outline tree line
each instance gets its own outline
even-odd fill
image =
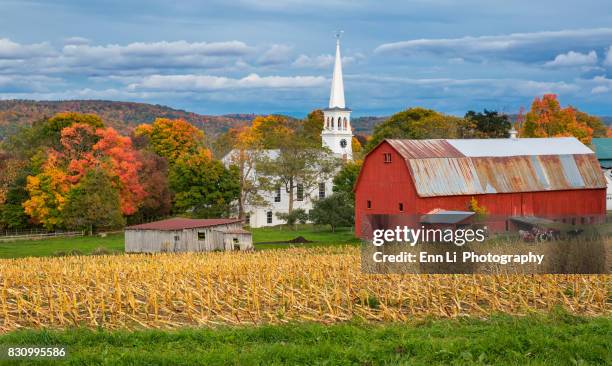
[[[469,112],[462,118],[423,108],[411,108],[395,114],[376,126],[371,136],[358,136],[352,140],[355,161],[344,161],[332,156],[321,144],[323,113],[317,109],[301,120],[279,115],[258,116],[247,126],[233,128],[213,138],[186,121],[179,119],[157,118],[150,124],[141,124],[126,135],[121,134],[96,115],[67,112],[37,121],[5,139],[0,146],[0,229],[21,229],[40,226],[49,229],[83,229],[92,231],[146,221],[171,215],[188,215],[194,217],[246,217],[246,207],[266,205],[266,196],[281,189],[288,197],[287,213],[278,216],[289,224],[304,221],[336,225],[351,225],[354,198],[352,190],[360,170],[363,157],[385,138],[505,138],[514,126],[522,137],[575,136],[588,145],[592,137],[606,136],[609,130],[599,119],[571,107],[562,107],[554,94],[534,99],[529,111],[520,113],[513,126],[509,117],[495,111]],[[334,183],[332,196],[322,200],[315,199],[318,183],[332,178]],[[314,209],[309,213],[293,209],[295,201],[314,194]]]

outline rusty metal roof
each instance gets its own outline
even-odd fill
[[[239,219],[201,219],[179,218],[173,218],[169,219],[131,226],[125,228],[128,230],[153,230],[172,231],[195,228],[200,228],[217,226],[240,222],[243,220]]]
[[[405,159],[414,181],[418,195],[422,197],[481,194],[606,188],[606,182],[597,160],[593,152],[574,138],[526,139],[516,146],[515,156],[511,154],[513,144],[502,143],[502,148],[496,149],[498,145],[489,140],[464,140],[459,144],[455,144],[456,140],[387,140]],[[534,153],[528,153],[528,146],[534,146]],[[557,154],[549,153],[557,150]]]
[[[446,140],[438,140],[434,139],[426,140],[406,140],[388,139],[387,142],[392,146],[406,159],[429,158],[433,158],[460,157],[465,156],[454,147]]]

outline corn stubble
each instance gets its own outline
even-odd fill
[[[113,328],[170,328],[184,326],[278,323],[293,321],[337,322],[357,318],[378,321],[403,321],[430,316],[441,317],[477,316],[485,317],[494,312],[521,314],[548,310],[560,305],[572,313],[587,315],[610,315],[612,309],[610,276],[558,275],[370,275],[361,273],[359,248],[328,248],[275,250],[252,253],[199,253],[14,259],[0,261],[0,331],[5,332],[21,328],[42,327],[64,328],[78,326]]]

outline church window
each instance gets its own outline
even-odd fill
[[[343,123],[343,129],[346,130],[347,130],[347,119],[345,116]]]
[[[325,183],[319,183],[319,195],[318,193],[319,199],[324,199],[325,197]]]
[[[334,126],[334,119],[335,118],[331,117],[331,127],[333,130]]]
[[[297,201],[303,201],[304,197],[304,189],[303,184],[297,184]]]
[[[274,202],[281,202],[281,187],[277,185],[274,200]]]
[[[268,224],[272,224],[273,215],[272,217],[272,211],[267,211],[266,215],[267,217],[267,222]]]

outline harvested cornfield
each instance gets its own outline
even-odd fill
[[[188,325],[253,324],[301,321],[334,322],[357,318],[372,320],[404,321],[425,316],[443,317],[486,316],[493,312],[525,314],[535,311],[545,311],[559,305],[574,313],[586,315],[611,315],[611,276],[549,275],[369,275],[361,273],[359,248],[329,248],[276,250],[251,253],[238,252],[137,255],[13,259],[0,261],[0,331],[5,332],[26,327],[63,327],[80,326],[114,328],[134,328],[143,327],[170,328]]]

